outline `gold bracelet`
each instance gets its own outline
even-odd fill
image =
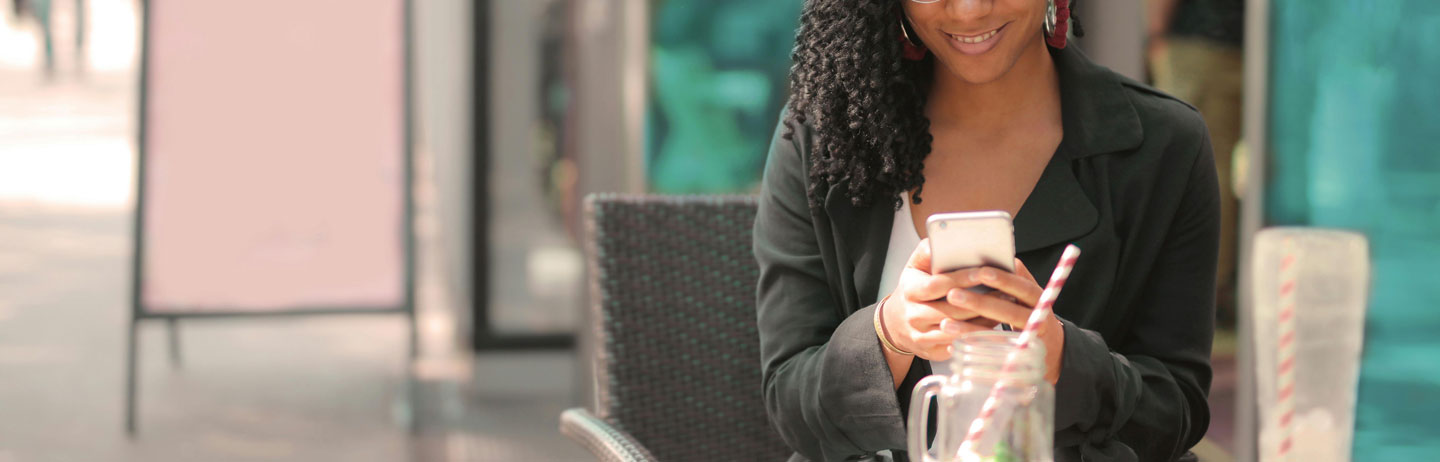
[[[904,356],[913,356],[913,353],[903,351],[893,344],[888,337],[884,328],[882,316],[882,310],[885,303],[889,297],[888,295],[876,305],[876,312],[874,322],[877,336],[885,349],[897,354]]]

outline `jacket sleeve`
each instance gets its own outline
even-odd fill
[[[1218,182],[1207,134],[1201,128],[1199,149],[1172,217],[1155,260],[1146,274],[1131,276],[1144,278],[1130,330],[1116,345],[1108,345],[1100,334],[1062,320],[1065,334],[1061,373],[1056,389],[1056,447],[1078,446],[1084,461],[1171,461],[1181,456],[1204,436],[1209,420],[1207,397],[1212,372],[1209,359],[1213,334],[1215,279],[1219,237],[1219,205]]]
[[[871,455],[880,450],[904,448],[904,423],[891,376],[873,326],[874,306],[845,314],[827,282],[827,275],[806,191],[806,169],[800,141],[804,132],[796,130],[794,141],[783,138],[784,125],[778,128],[768,156],[754,231],[754,252],[760,268],[757,296],[757,321],[762,353],[763,394],[770,420],[786,442],[801,455],[811,460],[842,460]]]

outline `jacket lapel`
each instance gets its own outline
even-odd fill
[[[1090,233],[1098,225],[1099,215],[1095,205],[1091,203],[1075,174],[1075,165],[1079,159],[1095,155],[1131,150],[1140,145],[1143,138],[1143,129],[1138,115],[1123,86],[1125,81],[1118,75],[1092,62],[1076,46],[1058,50],[1051,49],[1061,87],[1061,106],[1064,135],[1059,149],[1047,165],[1035,187],[1015,218],[1015,227],[1017,254],[1069,242]]]
[[[1099,215],[1097,209],[1089,200],[1081,187],[1062,143],[1061,150],[1054,155],[1043,171],[1040,178],[1014,219],[1016,253],[1022,253],[1068,242],[1091,232],[1098,225]]]
[[[888,201],[877,201],[869,206],[859,207],[853,205],[847,195],[848,181],[842,179],[830,187],[825,198],[824,207],[832,223],[832,230],[843,282],[849,275],[848,287],[843,287],[844,302],[851,311],[870,305],[875,301],[888,247],[894,214],[894,210]]]

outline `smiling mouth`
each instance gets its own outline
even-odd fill
[[[961,43],[972,44],[982,43],[996,36],[1004,26],[1001,27],[982,34],[971,36],[965,36],[952,34],[948,34],[953,39]]]

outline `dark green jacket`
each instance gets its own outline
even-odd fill
[[[1187,452],[1206,432],[1219,224],[1218,182],[1207,132],[1200,115],[1190,106],[1096,65],[1073,47],[1052,52],[1061,81],[1063,140],[1014,220],[1018,256],[1043,285],[1067,243],[1076,243],[1084,252],[1054,308],[1066,331],[1061,372],[1056,388],[1056,461],[1170,461]],[[888,200],[866,207],[852,207],[843,181],[827,186],[822,207],[809,207],[806,195],[811,136],[808,127],[798,127],[792,142],[780,136],[778,127],[767,161],[755,231],[755,254],[760,266],[758,317],[763,363],[763,392],[772,423],[799,456],[816,461],[866,457],[882,450],[904,450],[904,418],[914,383],[931,371],[927,361],[916,360],[899,392],[895,390],[871,321],[895,211]]]

